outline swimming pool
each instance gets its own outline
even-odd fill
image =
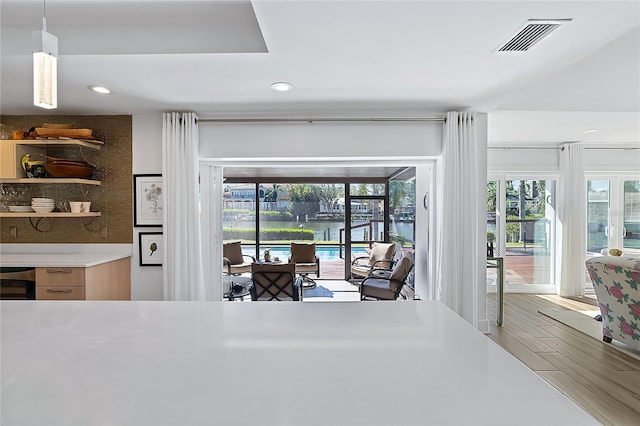
[[[316,254],[320,260],[337,260],[340,254],[338,246],[316,246]],[[290,256],[290,251],[289,247],[272,247],[262,244],[260,253],[262,257],[265,248],[270,248],[272,258],[278,257],[282,260],[286,260]],[[251,246],[247,246],[242,249],[244,254],[253,256],[255,253],[255,249]],[[362,254],[366,254],[365,247],[355,247],[351,249],[353,253]],[[346,254],[343,246],[343,256]]]

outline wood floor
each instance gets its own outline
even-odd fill
[[[490,337],[540,376],[574,401],[604,425],[640,425],[640,361],[608,346],[606,343],[596,340],[539,313],[538,309],[555,309],[594,310],[592,305],[551,295],[518,294],[508,293],[505,297],[505,315],[503,327],[491,326]],[[489,312],[495,319],[495,296],[488,299]]]

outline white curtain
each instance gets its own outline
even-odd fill
[[[484,215],[482,207],[483,199],[486,189],[486,180],[479,176],[480,171],[486,173],[486,169],[479,166],[479,155],[486,155],[486,152],[479,152],[477,142],[475,112],[448,112],[444,123],[442,167],[441,173],[442,181],[440,185],[442,192],[438,209],[438,262],[436,292],[436,297],[474,326],[477,324],[477,299],[480,285],[485,292],[486,280],[482,275],[485,265],[480,263],[486,252],[483,224]]]
[[[568,143],[561,146],[560,155],[560,166],[558,196],[558,214],[560,242],[560,296],[582,296],[584,292],[586,240],[586,190],[584,168],[584,148],[582,143]]]
[[[206,300],[203,282],[202,264],[198,172],[198,144],[199,140],[197,118],[195,113],[174,113],[163,113],[163,143],[164,235],[163,279],[165,300]]]

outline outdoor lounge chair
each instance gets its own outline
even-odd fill
[[[380,300],[396,300],[398,297],[405,283],[405,281],[413,269],[414,263],[414,254],[410,252],[404,255],[395,265],[391,273],[387,276],[373,274],[365,278],[360,285],[360,289],[361,299],[372,298]]]
[[[386,243],[374,242],[371,250],[368,256],[360,256],[353,258],[351,265],[351,272],[352,278],[361,279],[366,277],[375,269],[383,269],[390,270],[393,266],[393,261],[396,250],[395,243]]]
[[[251,298],[254,301],[279,301],[290,300],[295,301],[302,300],[302,291],[300,287],[300,283],[301,279],[296,280],[295,275],[295,265],[291,263],[281,264],[275,264],[255,263],[251,265],[253,285],[250,290]]]
[[[251,266],[255,261],[255,257],[248,255],[244,255],[242,252],[241,241],[233,241],[235,242],[223,243],[223,271],[228,275],[238,275],[251,272]]]
[[[314,288],[316,285],[315,281],[308,276],[310,274],[315,274],[319,279],[320,273],[320,261],[316,253],[316,247],[315,243],[298,243],[292,242],[290,248],[291,254],[289,258],[289,263],[295,264],[295,273],[302,277],[302,286],[305,288]]]

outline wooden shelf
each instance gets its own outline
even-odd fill
[[[8,218],[31,217],[66,218],[94,217],[102,216],[100,212],[79,213],[61,212],[40,213],[34,212],[24,212],[26,213],[18,212],[17,213],[11,212],[0,212],[0,218]]]
[[[101,185],[101,181],[97,180],[76,178],[0,178],[0,183],[13,184],[76,184],[97,185]]]
[[[94,140],[72,139],[23,139],[21,140],[10,140],[10,141],[20,145],[26,145],[46,147],[49,146],[80,146],[89,148],[97,150],[101,150],[101,146],[105,142]]]

